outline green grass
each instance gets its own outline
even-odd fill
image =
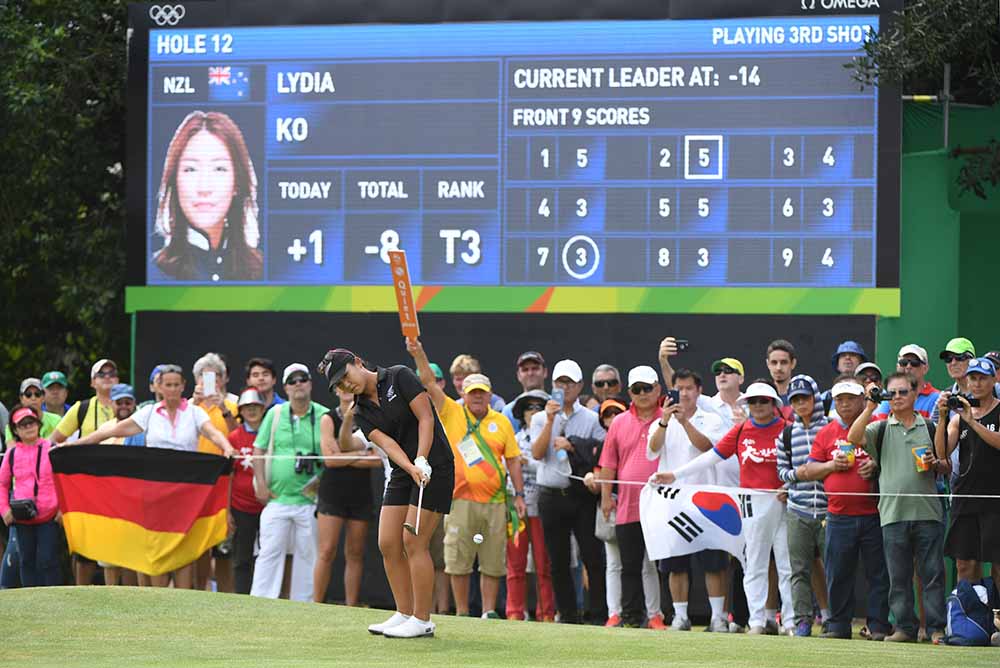
[[[176,590],[84,587],[0,591],[0,627],[5,631],[0,664],[35,666],[314,666],[318,665],[459,668],[476,665],[491,668],[527,668],[553,666],[616,668],[623,666],[688,666],[695,668],[806,666],[813,668],[918,668],[924,666],[998,667],[1000,652],[997,648],[960,648],[796,638],[666,632],[438,617],[436,639],[390,640],[367,634],[366,625],[386,618],[385,611],[256,599],[251,597]]]

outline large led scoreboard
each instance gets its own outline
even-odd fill
[[[147,6],[150,23],[143,55],[142,209],[131,208],[133,230],[141,229],[142,263],[132,263],[133,282],[152,286],[375,286],[387,283],[389,249],[407,250],[413,283],[451,289],[538,287],[577,288],[898,288],[899,100],[875,88],[860,88],[846,67],[881,20],[878,15],[823,15],[702,19],[335,24],[244,25],[199,3]],[[130,193],[140,171],[130,169]]]

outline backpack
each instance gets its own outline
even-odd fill
[[[875,460],[877,465],[881,468],[881,453],[887,427],[888,420],[880,420],[877,425],[875,445]],[[924,423],[928,432],[932,450],[934,447],[936,432],[936,428],[933,422],[925,418]]]
[[[965,580],[960,581],[947,600],[947,624],[944,642],[949,645],[968,646],[990,646],[994,626],[992,609],[1000,607],[1000,596],[991,578],[985,578],[979,582],[971,583]],[[981,592],[987,596],[986,604],[981,600]]]

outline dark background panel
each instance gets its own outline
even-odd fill
[[[466,314],[420,313],[422,339],[429,356],[447,371],[453,356],[467,352],[479,358],[496,391],[508,400],[518,392],[513,363],[520,352],[531,349],[542,352],[551,367],[561,358],[577,359],[587,376],[600,363],[613,363],[624,373],[634,365],[647,364],[657,367],[657,348],[662,338],[669,335],[690,339],[690,350],[674,360],[674,367],[688,366],[706,375],[713,360],[732,355],[744,362],[748,379],[766,375],[764,352],[771,339],[788,338],[799,351],[798,371],[813,374],[823,387],[833,378],[830,357],[840,340],[857,339],[867,351],[874,352],[875,320],[873,316],[644,315],[524,314]],[[245,360],[258,355],[272,358],[280,371],[287,364],[300,361],[313,369],[329,347],[346,347],[378,365],[413,364],[405,350],[396,313],[185,313],[145,312],[137,314],[135,365],[140,394],[146,389],[143,380],[157,363],[179,363],[188,373],[195,360],[209,350],[225,354],[231,366],[231,392],[240,390]],[[314,399],[329,404],[331,399],[322,383],[314,383]],[[706,378],[706,392],[716,392],[710,378]]]

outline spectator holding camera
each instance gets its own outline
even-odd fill
[[[652,484],[672,484],[676,481],[685,481],[716,466],[721,462],[736,455],[740,463],[740,487],[762,490],[780,490],[783,485],[777,472],[777,452],[786,423],[780,416],[782,401],[774,387],[765,381],[752,382],[743,394],[751,418],[730,429],[712,448],[673,471],[659,471],[650,478]],[[772,618],[773,612],[766,608],[768,596],[768,570],[773,549],[782,604],[782,622],[788,632],[794,628],[791,587],[791,573],[787,536],[787,521],[784,506],[774,494],[752,496],[752,512],[747,513],[746,540],[746,567],[744,575],[744,587],[750,612],[749,618],[750,634],[777,634],[776,620]]]
[[[588,572],[590,615],[591,623],[603,622],[607,619],[604,549],[595,534],[597,499],[584,484],[568,477],[572,471],[571,461],[576,452],[574,441],[581,445],[585,442],[602,442],[606,433],[596,412],[583,407],[578,400],[583,387],[583,372],[576,360],[559,360],[553,370],[553,394],[563,393],[562,403],[553,399],[546,403],[545,410],[534,415],[529,429],[532,440],[532,456],[541,462],[537,472],[537,482],[539,486],[539,512],[544,529],[546,548],[550,557],[553,583],[560,620],[564,623],[581,623],[571,571],[571,534],[575,537],[580,549],[580,556]]]
[[[668,396],[659,419],[649,425],[645,452],[646,458],[657,463],[658,470],[674,470],[711,450],[727,431],[723,418],[698,406],[698,398],[702,396],[702,378],[695,372],[681,368],[672,379],[678,401],[674,403],[673,396]],[[672,557],[661,561],[660,568],[670,575],[668,581],[675,614],[671,629],[680,630],[691,630],[691,623],[687,613],[692,559],[696,558],[704,569],[706,587],[712,612],[709,629],[713,632],[729,632],[729,627],[724,615],[726,573],[729,563],[729,554],[719,550],[705,550],[692,555]],[[689,479],[689,484],[715,484],[715,471],[705,471]]]
[[[15,534],[19,550],[21,587],[60,585],[58,502],[49,454],[52,444],[40,436],[42,414],[39,409],[18,404],[10,412],[9,426],[15,437],[0,464],[0,513],[4,522]]]
[[[914,612],[913,573],[915,559],[923,589],[923,599],[927,628],[932,640],[938,641],[943,637],[946,620],[943,551],[944,533],[941,504],[936,496],[935,474],[950,469],[947,460],[937,459],[934,454],[934,424],[914,410],[919,387],[918,381],[909,374],[897,372],[886,378],[886,394],[892,410],[887,420],[871,422],[872,413],[884,397],[873,383],[867,389],[868,404],[851,426],[847,440],[858,447],[864,447],[876,464],[881,495],[878,505],[890,585],[889,604],[897,625],[895,632],[885,638],[890,642],[912,642],[916,641],[919,622]]]
[[[193,367],[195,386],[192,398],[192,402],[204,410],[215,428],[226,435],[240,426],[236,419],[237,403],[228,399],[225,384],[227,379],[225,363],[218,354],[209,352],[196,361]],[[215,454],[216,448],[209,438],[200,437],[198,447],[199,452]]]
[[[940,393],[925,377],[929,369],[929,364],[926,350],[921,346],[914,344],[908,344],[900,348],[897,357],[897,372],[907,374],[914,378],[918,385],[918,390],[914,410],[925,418],[929,418],[937,422],[936,404]],[[890,410],[889,401],[884,401],[879,405],[874,414],[875,419],[883,419],[889,416]]]
[[[1000,496],[1000,403],[993,393],[995,368],[988,358],[978,358],[969,362],[966,371],[967,394],[942,393],[938,402],[939,413],[943,415],[950,409],[954,414],[945,428],[942,424],[935,436],[935,451],[939,459],[946,460],[956,448],[959,454],[951,507],[951,521],[945,545],[945,554],[955,559],[959,578],[972,582],[980,580],[982,563],[991,562],[994,582],[1000,581],[1000,498],[965,498],[969,495]]]
[[[332,422],[321,420],[329,409],[311,400],[312,383],[309,370],[303,363],[293,363],[284,369],[282,377],[289,403],[275,405],[264,417],[254,442],[254,456],[261,457],[273,455],[273,459],[258,459],[254,468],[254,486],[257,499],[264,507],[260,519],[260,544],[250,595],[276,599],[280,595],[289,538],[294,534],[294,548],[289,599],[297,601],[312,601],[316,543],[315,498],[308,494],[307,486],[315,476],[316,460],[303,458],[321,455],[322,424],[328,424],[331,438],[333,434]]]

